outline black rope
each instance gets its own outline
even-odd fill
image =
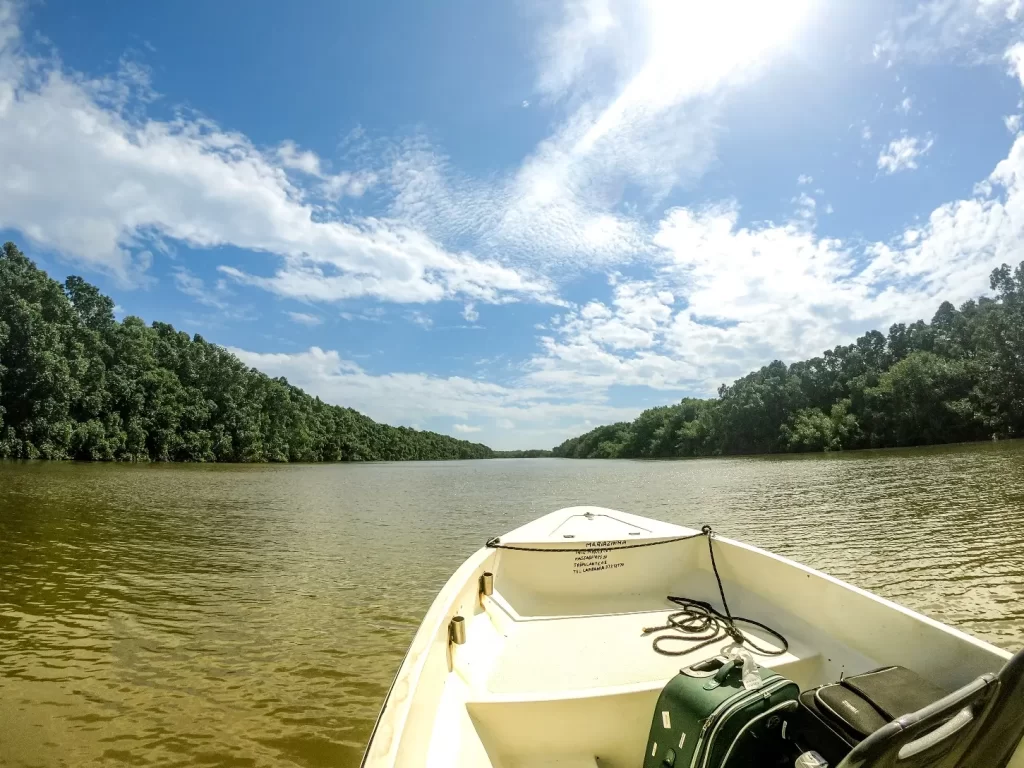
[[[680,596],[667,596],[669,601],[681,607],[680,611],[670,614],[665,625],[645,628],[642,632],[643,636],[662,631],[673,630],[680,634],[670,634],[656,637],[653,642],[653,649],[660,654],[670,656],[682,656],[708,646],[727,636],[740,646],[745,647],[762,656],[780,656],[789,650],[788,640],[779,632],[756,620],[732,615],[727,602],[715,559],[712,542],[713,532],[709,525],[702,528],[702,534],[707,536],[711,563],[725,611],[721,613],[708,602]],[[758,627],[779,640],[782,649],[762,648],[738,627],[737,623]],[[668,641],[683,641],[687,643],[698,643],[679,650],[668,650],[660,645]]]
[[[499,537],[495,537],[487,541],[485,547],[515,551],[549,553],[575,553],[604,552],[648,547],[679,542],[697,538],[704,535],[704,532],[684,536],[626,545],[602,547],[568,548],[556,548],[528,547],[502,544]]]
[[[780,656],[789,650],[788,640],[779,632],[756,620],[732,615],[727,602],[722,581],[719,574],[712,544],[714,533],[710,525],[704,525],[699,533],[678,537],[618,546],[575,548],[553,548],[518,546],[502,544],[497,536],[485,542],[488,548],[528,552],[551,553],[594,553],[641,548],[685,541],[703,536],[707,537],[710,559],[725,613],[721,613],[708,602],[680,596],[667,596],[668,600],[683,609],[668,615],[666,625],[644,628],[642,636],[672,629],[679,634],[662,635],[653,640],[653,649],[661,655],[682,656],[708,646],[727,636],[739,646],[743,646],[762,656]],[[737,626],[738,623],[753,626],[763,630],[780,641],[781,649],[762,648]],[[661,644],[669,641],[698,642],[682,650],[666,650]]]

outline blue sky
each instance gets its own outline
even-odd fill
[[[1019,0],[925,0],[919,3],[720,0],[714,3],[598,0],[491,2],[178,2],[171,4],[0,0],[0,237],[14,239],[52,275],[82,274],[115,298],[119,312],[167,322],[231,348],[251,365],[378,419],[480,440],[498,448],[547,447],[600,423],[632,418],[644,407],[702,394],[776,358],[791,362],[895,322],[929,318],[944,298],[958,303],[985,292],[992,267],[1024,259],[1024,138],[1020,135],[1024,70],[1024,11]]]

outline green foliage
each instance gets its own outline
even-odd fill
[[[528,449],[524,450],[509,450],[505,451],[493,450],[493,458],[545,458],[553,456],[553,451],[545,449]]]
[[[894,324],[886,335],[872,330],[852,344],[825,351],[821,356],[787,366],[778,360],[720,389],[716,399],[685,399],[678,404],[645,410],[634,422],[604,426],[566,441],[554,449],[554,456],[578,458],[632,458],[836,450],[1024,437],[1024,261],[1014,271],[1006,264],[993,272],[990,283],[996,297],[968,301],[959,309],[944,301],[930,323]]]
[[[69,277],[63,287],[40,270],[11,243],[6,243],[0,256],[0,458],[80,459],[101,461],[296,462],[490,458],[494,453],[486,446],[434,433],[382,425],[351,409],[329,405],[278,379],[249,368],[224,349],[159,322],[148,327],[137,316],[115,322],[112,301],[79,277]]]

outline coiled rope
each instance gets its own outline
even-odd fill
[[[665,625],[645,628],[641,634],[645,636],[658,632],[673,630],[676,634],[662,635],[655,638],[652,644],[657,653],[669,656],[680,656],[688,654],[710,645],[728,635],[737,644],[763,656],[778,656],[787,652],[789,647],[788,641],[781,633],[762,623],[752,619],[732,615],[729,608],[715,558],[712,541],[714,534],[710,526],[706,525],[702,528],[702,534],[707,536],[710,559],[725,613],[721,613],[708,602],[680,596],[667,596],[669,601],[681,607],[680,611],[670,614]],[[781,649],[762,648],[738,627],[737,623],[758,627],[779,640]],[[698,642],[678,650],[669,650],[663,647],[663,643],[671,641]]]
[[[710,525],[704,525],[700,533],[668,539],[633,544],[604,547],[566,548],[531,547],[501,544],[499,537],[488,540],[485,545],[490,548],[543,553],[595,553],[639,548],[680,542],[703,536],[707,538],[712,567],[725,613],[720,612],[708,602],[681,596],[667,596],[668,600],[682,609],[667,616],[667,624],[643,629],[642,636],[670,631],[675,634],[660,635],[653,640],[652,647],[657,653],[668,656],[683,656],[715,643],[725,637],[730,637],[738,646],[745,647],[761,656],[781,656],[789,650],[788,640],[779,632],[760,622],[731,614],[715,558],[713,544],[714,532]],[[759,628],[778,640],[781,647],[777,649],[761,647],[736,625],[742,624]],[[687,647],[671,651],[664,647],[665,642],[687,642]]]

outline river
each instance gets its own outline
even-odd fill
[[[452,570],[488,538],[556,508],[583,503],[607,506],[697,527],[703,524],[826,571],[1009,649],[1024,645],[1024,441],[1007,443],[824,455],[651,462],[540,459],[358,465],[162,466],[0,463],[0,764],[7,767],[50,766],[356,766],[387,687],[425,610]]]

